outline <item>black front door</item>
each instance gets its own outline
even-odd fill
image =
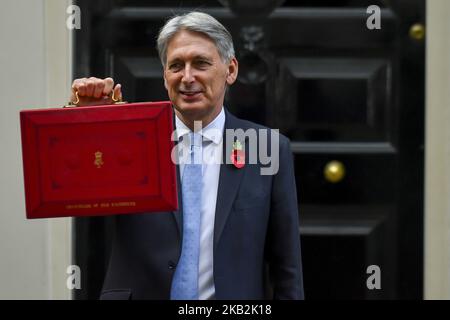
[[[100,77],[112,76],[123,85],[125,98],[130,102],[168,100],[162,79],[162,70],[155,48],[155,38],[164,21],[174,13],[196,9],[210,13],[221,21],[232,33],[240,66],[239,80],[228,93],[225,106],[237,116],[276,128],[291,139],[294,154],[300,214],[305,287],[306,299],[397,299],[422,297],[423,223],[424,32],[424,0],[262,1],[159,1],[111,0],[95,1],[79,0],[82,13],[82,29],[76,32],[75,77],[95,76]],[[75,257],[83,272],[82,289],[76,292],[76,298],[98,298],[108,260],[112,220],[104,218],[77,219],[75,226]],[[374,25],[376,9],[367,10],[372,4],[380,8],[380,29],[368,29],[367,19]],[[381,288],[368,288],[367,283],[380,284]]]

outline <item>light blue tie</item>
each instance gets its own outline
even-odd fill
[[[201,150],[202,138],[200,134],[194,133],[190,133],[190,148],[191,152],[190,163],[185,164],[182,182],[183,227],[182,246],[181,256],[176,269],[172,283],[171,292],[171,300],[198,300],[198,278],[199,262],[200,240],[201,204],[202,180],[202,166],[201,162],[202,158]]]

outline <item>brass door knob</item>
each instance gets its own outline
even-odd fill
[[[425,27],[424,25],[420,23],[413,24],[410,28],[409,34],[411,39],[418,41],[420,41],[424,39],[425,37]]]
[[[327,181],[331,183],[337,183],[341,181],[345,176],[345,167],[342,162],[334,160],[326,164],[324,168],[324,176]]]

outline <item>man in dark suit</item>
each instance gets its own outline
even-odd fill
[[[171,212],[117,216],[115,234],[109,266],[100,299],[304,299],[297,201],[292,155],[288,139],[267,128],[235,117],[222,106],[227,86],[234,84],[238,74],[238,63],[235,57],[231,35],[216,19],[204,13],[192,12],[171,18],[161,30],[158,39],[158,50],[164,69],[164,83],[174,107],[178,145],[178,155],[180,162],[177,166],[180,208],[177,212]],[[72,102],[77,91],[80,105],[111,103],[109,95],[113,90],[116,97],[121,97],[121,85],[115,85],[112,79],[83,78],[74,80]],[[251,144],[271,150],[271,157],[276,163],[272,174],[263,174],[266,163],[252,160]],[[235,133],[239,131],[257,135],[245,134],[227,143],[229,132]],[[205,161],[205,159],[220,159],[220,161]],[[258,135],[265,130],[267,135]]]

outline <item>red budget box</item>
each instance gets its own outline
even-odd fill
[[[51,109],[27,110],[20,112],[26,210],[27,219],[76,216],[93,216],[177,210],[177,195],[176,170],[170,155],[174,144],[171,138],[173,127],[173,115],[171,102],[158,102]]]

